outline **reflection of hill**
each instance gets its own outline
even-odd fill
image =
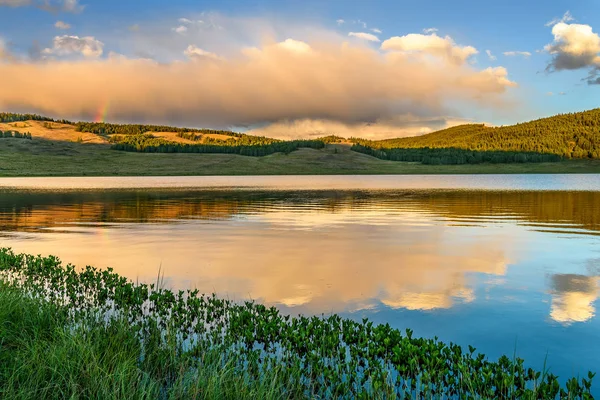
[[[238,214],[267,214],[276,209],[290,205],[330,213],[338,213],[355,209],[368,210],[427,212],[453,220],[483,223],[492,219],[510,218],[536,224],[547,224],[546,228],[558,227],[581,228],[600,231],[600,214],[595,208],[600,202],[600,192],[466,192],[462,191],[400,192],[258,192],[239,191],[235,192],[189,192],[185,191],[163,192],[120,192],[47,193],[3,192],[0,196],[0,229],[5,231],[26,230],[35,230],[41,227],[50,227],[71,222],[159,222],[166,219],[193,218],[228,218]]]

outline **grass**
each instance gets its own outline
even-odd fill
[[[359,398],[366,399],[413,398],[434,399],[461,398],[551,399],[556,398],[591,399],[592,372],[585,378],[571,378],[562,386],[557,377],[548,372],[525,368],[523,359],[503,357],[492,362],[470,345],[467,350],[451,343],[413,337],[409,329],[405,335],[387,325],[375,325],[366,319],[356,322],[333,315],[329,317],[291,317],[280,315],[276,309],[251,302],[240,304],[191,291],[175,293],[153,285],[135,284],[109,270],[103,271],[90,267],[80,270],[70,265],[65,266],[56,258],[13,254],[8,248],[0,250],[0,398],[50,398],[196,399],[285,398]]]
[[[125,320],[115,319],[108,324],[86,323],[74,327],[65,309],[54,304],[27,296],[22,291],[0,283],[0,397],[4,399],[88,399],[155,399],[159,398],[180,399],[231,399],[248,398],[277,399],[282,398],[281,383],[277,381],[276,371],[269,371],[262,381],[248,382],[235,372],[235,357],[226,359],[221,352],[207,351],[192,365],[189,360],[179,357],[168,349],[156,349],[152,352],[145,349],[145,360],[139,361],[143,350],[135,333]]]
[[[568,173],[600,173],[600,160],[573,160],[550,163],[456,165],[440,166],[382,160],[352,151],[345,145],[328,145],[324,150],[301,149],[288,155],[279,153],[264,157],[250,157],[226,154],[152,154],[124,152],[112,150],[105,144],[79,143],[38,139],[34,134],[34,140],[23,142],[0,138],[0,176],[8,177],[45,176],[163,176],[206,175],[296,175],[345,174],[457,174]]]

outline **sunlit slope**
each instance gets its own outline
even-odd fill
[[[23,121],[0,123],[0,131],[16,131],[22,133],[30,132],[34,139],[43,139],[55,141],[89,143],[108,143],[106,138],[91,133],[83,132],[77,132],[74,125],[56,122],[46,121],[27,120]]]
[[[462,125],[416,137],[402,138],[369,142],[365,143],[371,147],[398,148],[447,148],[451,147],[472,150],[490,151],[495,150],[538,152],[556,154],[569,158],[600,158],[600,108],[588,111],[569,114],[564,114],[509,126],[495,127],[487,127],[481,124],[474,124]]]
[[[27,120],[23,121],[5,122],[0,122],[0,131],[16,131],[22,133],[30,132],[34,139],[42,139],[54,141],[84,143],[109,144],[110,138],[116,134],[101,135],[96,133],[83,131],[78,130],[78,125],[52,121]],[[153,131],[143,133],[175,143],[192,144],[201,144],[208,143],[212,140],[222,141],[231,140],[236,140],[237,138],[221,134],[204,134],[199,137],[199,140],[191,140],[177,136],[177,132],[173,131],[165,131],[157,132]]]

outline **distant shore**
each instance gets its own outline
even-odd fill
[[[492,174],[567,173],[600,173],[600,160],[579,159],[548,163],[459,165],[426,165],[415,163],[382,160],[352,151],[347,146],[329,145],[322,150],[300,149],[287,155],[279,153],[263,157],[252,157],[229,154],[150,154],[115,151],[105,144],[81,143],[35,139],[31,141],[0,139],[0,177],[87,176],[173,176],[274,175],[369,175],[392,174]]]

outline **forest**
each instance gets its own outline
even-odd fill
[[[554,154],[546,154],[531,152],[499,151],[475,151],[456,148],[373,148],[359,144],[354,144],[351,148],[351,150],[385,160],[411,162],[417,162],[428,165],[453,165],[470,164],[493,163],[495,164],[504,163],[557,162],[562,160],[561,156]]]
[[[29,121],[27,120],[41,121],[54,122],[66,124],[73,124],[71,121],[64,119],[57,120],[52,118],[47,117],[35,114],[28,114],[10,113],[0,112],[0,123],[7,123]]]
[[[139,135],[148,132],[166,132],[189,133],[212,134],[226,135],[227,136],[238,137],[242,136],[242,134],[226,130],[204,129],[183,128],[167,126],[157,125],[129,124],[120,124],[89,122],[77,122],[75,125],[78,132],[94,133],[100,135],[111,135],[115,134],[126,135]]]
[[[151,135],[146,134],[144,135],[137,135],[119,136],[111,138],[113,142],[111,148],[115,150],[134,152],[157,153],[219,153],[236,154],[248,156],[264,156],[279,152],[287,154],[300,148],[307,148],[320,149],[325,147],[325,143],[317,140],[276,141],[272,139],[245,135],[239,139],[220,140],[212,139],[215,141],[207,144],[186,144],[171,142],[161,138],[156,138]]]
[[[17,131],[4,131],[4,132],[0,130],[0,138],[18,138],[32,140],[32,136],[31,133],[27,132],[25,133],[21,133]]]
[[[447,148],[459,149],[482,152],[496,151],[519,152],[531,152],[541,154],[552,154],[560,156],[566,159],[575,158],[600,158],[600,108],[588,111],[575,113],[561,114],[555,116],[509,126],[489,127],[482,124],[472,124],[462,125],[438,131],[421,136],[374,141],[352,137],[351,141],[364,147],[383,150],[389,154],[389,149],[426,148],[434,149]],[[356,151],[366,151],[361,147],[355,147]]]

